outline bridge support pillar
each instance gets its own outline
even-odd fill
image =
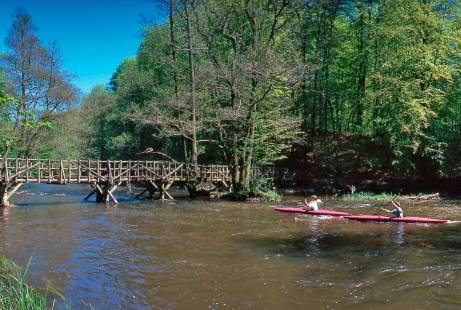
[[[148,199],[154,199],[154,196],[157,191],[159,192],[159,196],[155,199],[168,200],[175,200],[172,196],[168,191],[171,186],[173,183],[173,181],[161,180],[154,181],[150,180],[146,180],[148,181],[143,182],[143,184],[145,188],[141,193],[136,196],[136,198],[139,198],[146,194]]]
[[[9,202],[9,200],[16,191],[21,187],[22,183],[11,183],[4,181],[0,181],[0,208],[7,207],[11,206]]]
[[[173,182],[174,181],[164,181],[162,180],[160,184],[160,198],[158,199],[165,200],[174,200],[174,198],[170,195],[168,191],[171,186],[172,186]]]
[[[148,181],[143,182],[143,184],[145,188],[142,192],[137,195],[136,198],[140,198],[142,196],[146,193],[147,193],[147,198],[149,199],[153,199],[156,191],[159,190],[158,186],[153,182],[150,180],[146,180]]]
[[[99,203],[105,203],[110,202],[111,199],[115,204],[118,204],[118,200],[114,197],[113,193],[117,188],[120,184],[115,184],[111,182],[105,182],[99,183],[93,182],[91,186],[93,190],[84,200],[88,200],[92,195],[96,194],[96,202]]]

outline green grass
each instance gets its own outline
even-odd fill
[[[400,195],[391,193],[379,193],[379,194],[368,192],[355,192],[355,193],[343,195],[341,198],[348,200],[395,200],[400,198]]]
[[[256,196],[263,199],[264,201],[277,202],[281,201],[282,197],[282,195],[274,191],[268,190],[270,191],[261,191],[256,194]]]
[[[266,191],[259,191],[255,193],[253,192],[244,191],[232,192],[222,193],[220,196],[221,199],[225,199],[233,201],[257,201],[276,202],[281,201],[282,197],[283,196],[272,190],[268,190]]]
[[[31,260],[30,259],[25,269],[23,270],[7,258],[3,257],[0,260],[0,309],[22,310],[53,309],[54,303],[50,305],[47,302],[48,287],[43,294],[26,284],[26,274],[30,265]]]

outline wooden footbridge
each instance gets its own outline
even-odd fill
[[[136,196],[138,197],[147,194],[150,199],[158,192],[158,199],[174,199],[168,191],[172,185],[184,185],[192,179],[199,180],[218,187],[224,187],[230,189],[230,183],[231,179],[229,167],[225,165],[195,165],[171,161],[91,160],[61,160],[41,159],[1,158],[0,163],[0,206],[8,206],[10,197],[25,183],[74,184],[88,184],[93,188],[85,200],[96,194],[96,202],[107,202],[111,200],[118,203],[114,195],[115,190],[120,186],[124,185],[130,188],[133,183],[143,186],[144,190]],[[289,170],[272,167],[258,168],[258,172],[269,178],[276,180],[289,180],[293,175]]]

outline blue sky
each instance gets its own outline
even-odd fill
[[[6,51],[4,43],[5,38],[12,21],[12,16],[18,6],[26,9],[32,17],[34,23],[38,29],[38,34],[44,44],[57,39],[64,61],[64,68],[75,74],[74,84],[86,93],[96,84],[106,84],[117,66],[123,59],[134,55],[140,42],[143,16],[153,20],[157,23],[162,23],[164,14],[152,0],[34,0],[0,0],[0,51]]]

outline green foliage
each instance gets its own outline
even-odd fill
[[[349,200],[387,200],[387,201],[399,199],[401,197],[397,194],[389,193],[381,193],[361,192],[353,192],[355,193],[343,195],[342,198]]]
[[[62,69],[62,61],[58,47],[56,43],[43,45],[38,36],[37,29],[32,21],[32,17],[23,9],[19,8],[15,13],[14,18],[5,41],[7,52],[0,54],[0,148],[1,156],[40,156],[41,150],[48,150],[55,147],[49,143],[52,134],[56,137],[64,133],[57,130],[56,125],[60,125],[56,114],[63,112],[77,102],[77,91],[70,81],[72,77],[69,73]],[[45,151],[44,155],[48,155]]]
[[[274,190],[274,186],[273,182],[269,179],[256,173],[253,173],[249,183],[249,186],[247,190],[241,189],[235,193],[230,193],[225,196],[225,198],[233,200],[254,200],[275,202],[282,200],[282,195],[278,193]]]
[[[172,17],[173,24],[158,25],[147,29],[136,56],[122,62],[112,77],[111,90],[95,89],[84,100],[82,106],[84,154],[93,158],[135,157],[147,147],[166,153],[179,160],[190,160],[191,134],[195,129],[199,142],[197,154],[202,162],[226,162],[231,168],[234,186],[249,191],[254,166],[273,163],[286,157],[287,151],[303,132],[310,148],[324,148],[322,162],[331,162],[342,137],[350,137],[350,148],[373,169],[385,169],[411,174],[419,170],[448,175],[459,164],[461,123],[460,58],[461,29],[459,4],[446,5],[440,0],[378,1],[316,2],[308,6],[287,2],[243,1],[199,1],[193,6],[176,5]],[[192,17],[192,39],[198,123],[192,125],[186,7]],[[380,146],[380,150],[367,149],[367,145]]]
[[[178,160],[192,161],[192,145],[199,161],[205,163],[227,163],[231,169],[233,186],[247,192],[257,191],[253,167],[272,163],[285,159],[292,145],[303,144],[322,164],[334,166],[329,173],[338,174],[343,170],[334,161],[339,152],[356,154],[348,159],[363,162],[367,168],[408,176],[420,172],[430,175],[457,176],[461,149],[461,6],[456,2],[439,0],[377,1],[315,1],[307,5],[297,1],[224,1],[206,0],[195,2],[174,2],[171,22],[146,28],[136,56],[122,61],[113,74],[109,87],[97,86],[84,98],[78,111],[61,109],[49,113],[44,100],[37,103],[38,109],[33,109],[33,97],[24,100],[15,89],[19,73],[11,60],[19,55],[16,37],[9,38],[9,53],[2,63],[8,78],[0,74],[0,151],[15,155],[40,154],[45,157],[71,157],[149,159],[141,154],[147,147],[165,153]],[[34,85],[49,85],[45,79],[46,67],[37,66],[23,72],[33,84],[27,86],[34,92]],[[16,21],[11,29],[24,29],[27,36],[40,43],[27,13],[22,26]],[[51,92],[56,100],[70,92],[52,93],[57,87],[37,91],[41,99]],[[53,51],[44,49],[39,55],[44,64],[49,61]],[[68,77],[58,70],[57,80],[65,87]],[[190,43],[188,29],[188,15],[191,23]],[[192,112],[192,97],[196,103]],[[192,93],[192,78],[195,88]]]
[[[12,262],[3,256],[0,260],[0,309],[24,309],[37,310],[54,308],[53,305],[48,303],[47,299],[48,289],[43,294],[30,287],[26,282],[26,274],[30,264],[30,260],[24,271],[22,271]]]

